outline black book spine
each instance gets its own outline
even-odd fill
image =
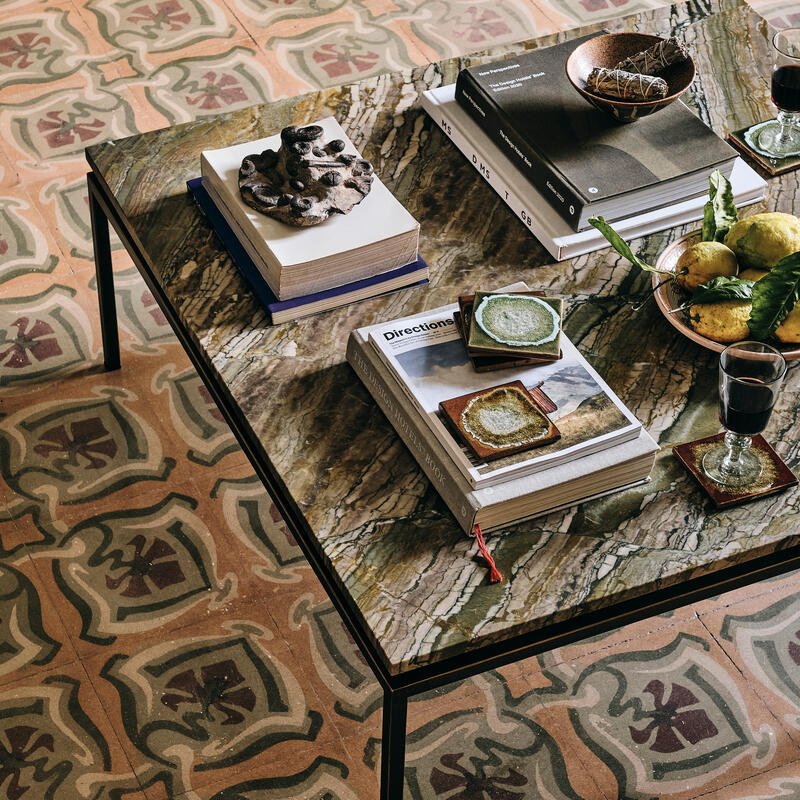
[[[541,158],[509,122],[501,108],[473,78],[467,69],[460,71],[457,79],[455,96],[458,103],[487,135],[508,155],[524,177],[543,195],[576,232],[579,228],[579,220],[584,207],[584,200],[558,174],[547,161]]]

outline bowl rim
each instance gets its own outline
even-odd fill
[[[665,37],[652,34],[642,33],[635,31],[621,31],[605,33],[587,40],[574,49],[565,61],[565,73],[572,86],[583,96],[604,102],[613,103],[620,106],[633,108],[662,103],[675,100],[691,86],[696,77],[696,65],[691,54],[688,58],[692,68],[692,74],[686,86],[678,91],[664,97],[651,100],[628,101],[594,94],[577,84],[570,74],[569,67],[570,63],[579,50],[587,44],[609,37],[614,37],[628,35],[644,36],[652,39],[654,43],[665,39]]]
[[[660,273],[652,273],[651,283],[657,306],[663,315],[672,326],[685,337],[707,349],[720,353],[730,344],[715,341],[698,333],[682,320],[678,314],[672,312],[673,307],[669,302],[667,295],[667,287],[663,284],[664,278]],[[668,269],[666,262],[672,253],[700,240],[701,230],[694,230],[674,240],[662,250],[657,259],[654,266],[659,269]],[[800,345],[784,344],[772,345],[777,348],[788,362],[800,359]]]

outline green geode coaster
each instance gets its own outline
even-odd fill
[[[562,299],[536,296],[532,293],[494,293],[476,292],[469,332],[468,347],[473,351],[496,355],[522,355],[558,357],[560,349]]]
[[[518,380],[510,383],[461,396],[440,403],[440,409],[456,434],[479,458],[488,461],[549,443],[560,438],[560,432],[535,403],[523,384]]]

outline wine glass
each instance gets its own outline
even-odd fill
[[[702,458],[702,467],[705,474],[718,484],[727,487],[743,487],[751,485],[760,477],[762,470],[761,461],[750,449],[752,436],[762,432],[768,423],[777,395],[786,371],[786,362],[781,353],[769,345],[753,341],[746,341],[729,345],[720,355],[719,370],[720,420],[726,431],[723,442],[710,449]]]
[[[771,83],[771,100],[778,109],[777,119],[756,125],[748,131],[751,146],[763,154],[773,158],[783,158],[800,154],[800,28],[796,27],[777,31],[773,37],[774,61]]]

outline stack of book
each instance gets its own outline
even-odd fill
[[[188,182],[188,186],[235,262],[276,323],[341,306],[400,288],[427,282],[428,267],[418,254],[419,224],[375,175],[370,193],[346,215],[336,215],[315,226],[296,228],[260,213],[244,203],[239,193],[238,176],[242,161],[246,156],[269,149],[278,150],[281,142],[279,135],[220,149],[204,151],[201,155],[201,177]],[[360,155],[336,120],[331,116],[316,123],[322,127],[326,140],[341,139],[345,144],[344,153]]]
[[[470,534],[477,525],[486,532],[647,480],[659,447],[562,332],[558,359],[485,372],[473,369],[453,315],[460,311],[457,303],[418,315],[369,326],[351,332],[346,357],[466,532]],[[447,413],[450,400],[512,385],[535,399],[544,397],[549,405],[536,404],[560,435],[548,437],[544,445],[487,459],[458,436]],[[503,290],[510,293],[528,290],[523,283]]]
[[[702,218],[710,173],[718,168],[731,182],[737,207],[763,199],[767,183],[680,101],[628,125],[621,125],[585,101],[574,89],[565,74],[565,62],[572,50],[589,37],[584,37],[547,48],[529,51],[507,60],[462,69],[456,84],[426,91],[422,96],[422,107],[557,261],[608,246],[605,238],[587,222],[590,216],[603,215],[626,240]]]

